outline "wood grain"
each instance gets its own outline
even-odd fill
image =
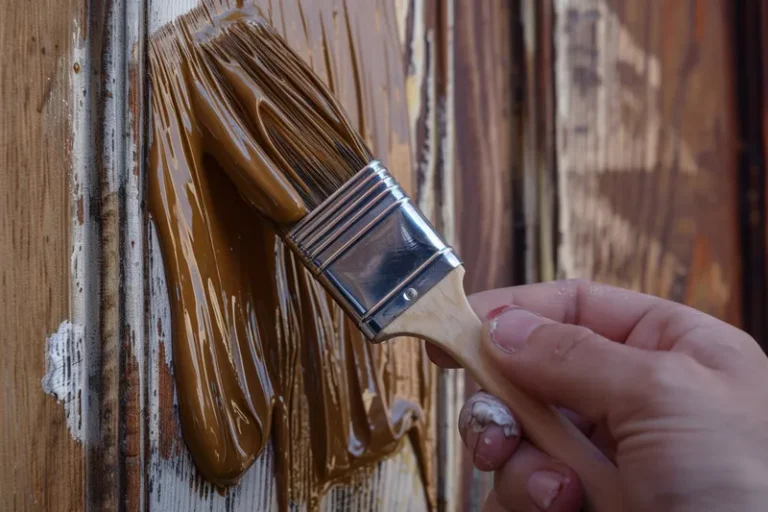
[[[683,302],[738,325],[741,306],[740,265],[736,210],[734,97],[727,2],[723,0],[695,0],[643,3],[620,0],[556,0],[555,77],[559,219],[561,238],[558,250],[559,269],[562,276],[588,278],[640,290]]]
[[[522,41],[521,57],[524,80],[522,108],[523,124],[520,157],[522,161],[522,193],[514,198],[523,205],[525,233],[525,253],[524,278],[526,282],[554,280],[556,264],[557,206],[556,190],[557,170],[555,162],[555,134],[553,52],[553,22],[552,1],[523,0],[521,25]]]
[[[461,244],[456,223],[457,217],[455,131],[455,105],[452,98],[455,70],[453,55],[455,28],[455,14],[454,3],[434,0],[398,0],[395,5],[399,13],[400,39],[405,61],[407,98],[416,181],[415,196],[420,209],[449,243],[457,247]],[[466,467],[461,440],[455,423],[465,394],[465,380],[463,371],[439,368],[437,382],[435,415],[437,428],[437,494],[438,510],[449,512],[461,509],[462,482],[465,474],[470,474],[472,470]]]
[[[78,1],[21,3],[3,0],[0,4],[0,51],[5,68],[0,75],[0,290],[0,352],[0,454],[1,510],[82,510],[86,499],[84,447],[79,440],[83,418],[58,402],[72,403],[69,397],[45,395],[41,382],[46,372],[46,339],[52,337],[48,345],[65,349],[78,343],[71,315],[73,302],[77,300],[77,284],[69,281],[72,261],[73,224],[84,225],[87,212],[82,195],[70,194],[73,142],[71,116],[75,48],[86,35],[77,30],[85,27],[84,3]],[[86,361],[74,359],[72,352],[60,351],[55,361],[71,375],[82,375],[77,367]],[[63,392],[64,388],[55,386],[68,376],[58,372],[59,379],[48,389]]]
[[[455,6],[452,61],[453,71],[449,101],[454,105],[455,116],[449,129],[455,145],[456,217],[459,252],[467,269],[466,288],[469,293],[513,284],[514,256],[512,186],[513,174],[519,166],[514,136],[520,133],[516,125],[515,94],[520,86],[520,62],[513,59],[515,8],[517,2],[494,0],[474,3],[462,1],[449,2]]]
[[[444,19],[445,39],[451,38],[452,47],[445,52],[447,60],[444,92],[454,115],[446,127],[446,136],[450,141],[452,153],[446,160],[453,163],[456,246],[466,268],[465,287],[467,294],[522,282],[525,261],[521,254],[523,244],[515,228],[515,223],[522,220],[522,201],[514,203],[514,188],[522,198],[520,149],[521,141],[521,123],[520,94],[523,83],[522,62],[519,54],[522,48],[519,26],[520,2],[499,0],[476,2],[454,0],[444,3],[452,6],[454,13],[450,24]],[[479,472],[472,465],[471,456],[462,445],[461,450],[463,480],[457,500],[461,510],[480,510],[492,486],[492,474]],[[477,384],[467,377],[462,395],[469,395],[478,389]],[[462,404],[452,413],[457,416]]]

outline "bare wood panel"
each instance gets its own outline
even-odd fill
[[[585,277],[649,292],[689,304],[735,324],[740,324],[739,250],[735,200],[734,99],[728,21],[728,3],[724,0],[694,0],[670,2],[635,2],[620,0],[555,0],[557,158],[561,239],[558,254],[561,275],[569,277]]]
[[[81,342],[71,320],[70,277],[72,258],[72,221],[83,225],[87,212],[82,201],[70,201],[73,138],[70,120],[72,97],[73,51],[86,35],[78,30],[86,28],[82,1],[18,3],[9,0],[0,3],[0,53],[4,68],[0,76],[0,290],[0,414],[0,479],[0,510],[82,510],[86,497],[82,418],[73,409],[63,407],[56,401],[72,403],[62,382],[80,371],[77,367],[85,363],[67,349]],[[46,346],[58,349],[46,362]],[[47,362],[50,378],[44,382]]]
[[[455,142],[457,222],[459,251],[467,269],[465,284],[468,293],[513,284],[513,233],[512,176],[516,164],[514,139],[515,131],[515,93],[520,83],[519,64],[513,60],[513,21],[518,16],[514,9],[518,3],[504,0],[478,2],[455,1],[453,63],[454,70],[451,101],[456,109],[451,134]]]
[[[514,275],[524,262],[516,255],[518,241],[514,237],[515,206],[513,202],[513,183],[520,172],[521,114],[519,104],[522,81],[522,63],[517,54],[520,49],[519,16],[520,2],[501,0],[470,2],[459,0],[445,3],[452,5],[453,15],[450,23],[445,19],[446,38],[453,40],[447,54],[445,93],[453,113],[446,130],[454,153],[449,158],[455,167],[453,174],[455,203],[456,244],[467,271],[464,282],[465,289],[469,293],[512,285],[520,276]],[[457,507],[462,510],[480,510],[492,486],[492,474],[475,471],[472,462],[472,455],[462,446],[460,452],[462,460],[462,485]],[[463,395],[477,391],[477,384],[467,378]],[[453,410],[452,425],[456,430],[456,419],[461,403]]]
[[[521,0],[522,59],[524,76],[522,146],[520,153],[522,164],[522,193],[514,198],[523,204],[525,233],[525,262],[523,274],[526,282],[554,280],[556,261],[557,209],[556,187],[557,171],[555,160],[555,133],[553,49],[553,14],[551,1]]]

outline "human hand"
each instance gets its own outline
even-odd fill
[[[754,340],[741,330],[688,307],[643,294],[582,281],[562,281],[488,291],[469,297],[476,314],[486,322],[481,348],[514,385],[549,403],[556,405],[618,465],[626,505],[635,511],[765,511],[768,506],[768,359]],[[494,488],[486,503],[486,510],[571,512],[581,510],[582,492],[578,477],[570,468],[537,450],[525,440],[514,418],[514,413],[486,392],[472,395],[460,413],[459,430],[477,469],[496,472]],[[443,366],[458,366],[444,353],[430,344],[427,349],[433,361]]]

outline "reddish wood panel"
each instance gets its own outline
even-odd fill
[[[452,1],[449,13],[441,16],[446,38],[451,37],[446,53],[445,79],[441,86],[447,99],[449,148],[448,164],[453,166],[453,176],[455,204],[455,243],[467,271],[464,283],[467,294],[511,285],[523,277],[514,273],[522,265],[521,244],[514,237],[516,212],[513,202],[513,183],[520,173],[520,90],[522,83],[522,62],[519,56],[521,40],[515,29],[519,20],[519,1],[493,0],[480,2]],[[461,510],[481,510],[486,497],[492,486],[492,474],[479,472],[473,469],[471,453],[462,448],[463,456]],[[477,390],[477,384],[467,379],[464,392],[470,394]]]
[[[513,24],[516,2],[495,0],[474,3],[454,1],[453,53],[448,64],[453,67],[453,82],[446,85],[451,88],[449,97],[454,109],[452,136],[455,146],[456,220],[459,250],[467,271],[465,286],[469,293],[513,284],[514,256],[512,186],[513,174],[518,163],[515,152],[515,98],[520,62],[513,59]]]
[[[738,325],[741,321],[740,248],[737,229],[736,184],[735,102],[729,20],[729,2],[725,0],[694,0],[674,2],[635,2],[627,0],[560,0],[555,3],[557,157],[561,240],[557,251],[561,275],[569,277],[583,277],[641,290],[683,302]]]

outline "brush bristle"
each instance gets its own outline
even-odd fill
[[[251,18],[245,18],[219,25],[212,33],[197,34],[196,42],[203,50],[202,55],[212,73],[233,99],[237,97],[245,121],[260,145],[297,191],[311,212],[373,158],[362,138],[352,126],[341,106],[330,91],[303,61],[268,24]],[[247,89],[248,102],[257,104],[243,104],[243,88]]]

